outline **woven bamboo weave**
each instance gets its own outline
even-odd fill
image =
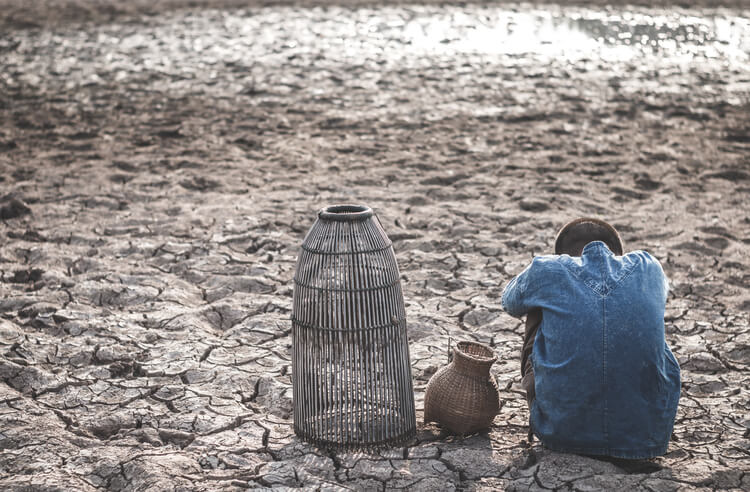
[[[452,362],[435,373],[428,383],[424,401],[424,422],[437,422],[452,432],[463,435],[478,431],[489,427],[500,408],[499,392],[495,378],[490,375],[490,369],[496,358],[491,348],[478,343],[464,341],[456,345]]]
[[[342,205],[323,209],[304,240],[297,263],[294,281],[292,324],[292,368],[295,433],[318,446],[349,449],[362,449],[394,444],[410,438],[417,432],[404,304],[399,272],[391,243],[377,218],[369,208],[355,205]]]

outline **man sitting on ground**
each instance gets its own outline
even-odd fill
[[[613,226],[596,219],[582,218],[567,224],[557,235],[554,255],[539,256],[505,287],[502,298],[503,308],[514,317],[528,314],[522,359],[523,384],[529,402],[531,431],[548,448],[559,451],[633,459],[649,458],[666,453],[674,422],[680,391],[680,369],[665,340],[664,316],[668,285],[660,263],[646,251],[634,251],[624,255],[621,239]]]

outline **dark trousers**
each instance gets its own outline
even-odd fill
[[[539,309],[534,309],[528,313],[526,318],[523,344],[521,352],[521,371],[522,377],[521,384],[526,393],[527,402],[530,410],[535,397],[535,390],[533,366],[531,359],[531,354],[533,350],[534,342],[538,329],[542,321],[542,311]],[[528,438],[530,443],[533,439],[533,433],[530,422]]]

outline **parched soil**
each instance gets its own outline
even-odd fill
[[[244,9],[158,8],[175,2],[149,2],[155,11],[84,17],[86,24],[59,22],[48,13],[57,7],[64,21],[69,4],[98,12],[114,2],[0,2],[0,215],[0,490],[228,490],[258,487],[353,489],[750,490],[750,23],[743,7],[664,10],[515,5],[259,6]],[[628,249],[646,249],[660,259],[672,285],[665,318],[667,339],[682,367],[682,398],[668,455],[649,461],[604,460],[550,452],[526,440],[528,414],[520,385],[518,355],[524,326],[500,309],[502,287],[536,254],[550,253],[557,227],[579,215],[603,217],[618,226]],[[476,340],[493,346],[503,406],[490,431],[461,439],[420,423],[417,439],[403,447],[371,453],[333,453],[297,440],[291,426],[290,314],[293,270],[299,246],[320,207],[341,201],[373,206],[393,241],[405,295],[419,419],[426,382],[447,360],[448,340]]]

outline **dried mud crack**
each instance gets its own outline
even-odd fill
[[[730,8],[667,9],[512,5],[261,6],[230,10],[169,8],[82,18],[96,21],[74,25],[29,19],[34,8],[17,7],[1,20],[0,49],[0,490],[234,490],[258,487],[388,490],[593,490],[750,489],[750,24],[742,2]],[[500,309],[501,288],[533,255],[550,252],[556,228],[578,214],[605,216],[619,228],[628,249],[647,249],[660,259],[672,285],[665,318],[667,337],[682,367],[682,398],[668,455],[651,461],[625,462],[554,453],[526,442],[528,416],[520,387],[518,356],[523,326]],[[360,202],[375,208],[393,242],[402,275],[419,418],[427,379],[446,362],[448,340],[472,339],[492,345],[499,359],[492,369],[502,389],[503,408],[489,432],[458,439],[426,426],[408,446],[368,454],[328,452],[297,440],[291,426],[290,314],[293,270],[299,246],[319,207],[336,202]]]

